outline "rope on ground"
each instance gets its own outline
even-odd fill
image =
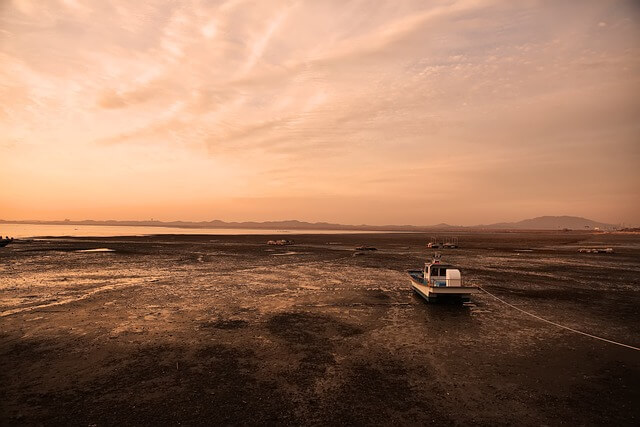
[[[562,325],[526,311],[514,305],[507,302],[493,294],[481,287],[479,287],[480,290],[487,294],[506,305],[515,309],[527,315],[560,328],[568,330],[575,333],[606,342],[634,350],[640,351],[640,348],[636,347],[626,344],[618,342],[594,335],[574,329],[570,327]]]

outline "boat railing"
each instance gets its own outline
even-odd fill
[[[429,280],[429,284],[434,287],[460,286],[465,286],[464,281],[462,278],[452,279],[445,279],[447,278],[439,279],[432,278]],[[452,285],[451,282],[455,282],[455,285]]]

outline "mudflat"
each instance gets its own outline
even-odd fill
[[[474,296],[471,304],[428,304],[411,292],[406,269],[420,268],[433,251],[426,248],[430,233],[347,235],[285,235],[297,244],[283,247],[265,245],[279,236],[227,236],[179,235],[101,238],[52,238],[15,242],[0,251],[0,424],[144,425],[157,424],[413,424],[637,425],[640,419],[640,352],[565,330],[522,313],[484,293]],[[640,235],[575,232],[499,233],[457,233],[461,248],[441,250],[443,259],[460,267],[463,277],[518,308],[571,328],[640,348]],[[614,254],[578,253],[579,247],[614,247]],[[358,245],[375,246],[378,250],[355,255]]]

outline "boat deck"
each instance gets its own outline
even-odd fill
[[[410,277],[412,289],[428,301],[442,297],[458,297],[464,299],[468,299],[471,294],[479,293],[479,288],[476,286],[432,286],[424,281],[424,276],[422,270],[409,270],[408,273]]]

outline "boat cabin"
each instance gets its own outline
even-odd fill
[[[424,281],[428,286],[443,287],[449,287],[453,286],[457,287],[462,286],[462,282],[461,275],[459,270],[450,265],[442,264],[437,259],[430,263],[426,263],[424,269]]]

